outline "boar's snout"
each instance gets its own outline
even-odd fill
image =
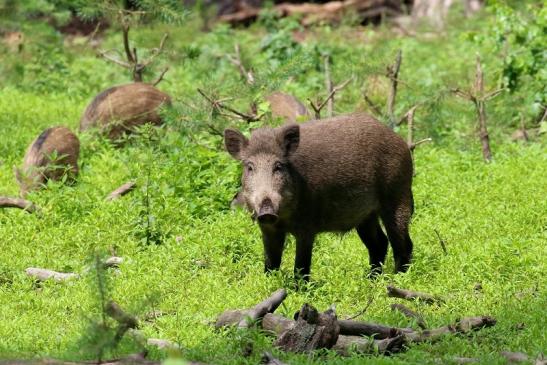
[[[277,222],[278,216],[275,211],[271,200],[267,198],[263,200],[261,204],[257,214],[257,218],[260,224],[273,224]]]

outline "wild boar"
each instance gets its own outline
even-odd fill
[[[25,196],[29,191],[38,189],[44,185],[48,180],[60,180],[66,173],[69,181],[73,181],[79,172],[78,163],[80,144],[78,137],[66,127],[56,126],[44,130],[32,143],[28,148],[25,155],[22,168],[15,168],[14,170],[17,182],[19,183],[21,196]]]
[[[262,128],[253,131],[249,140],[238,130],[228,129],[224,131],[225,147],[232,156],[243,164],[242,193],[246,206],[260,225],[265,253],[265,271],[275,270],[280,267],[286,233],[292,233],[296,239],[295,275],[307,280],[309,276],[314,238],[320,232],[344,232],[356,228],[359,236],[368,249],[372,276],[381,273],[388,247],[388,241],[379,224],[379,218],[383,222],[393,250],[396,272],[405,272],[411,261],[413,245],[409,233],[409,224],[413,210],[412,180],[413,166],[410,152],[405,141],[390,129],[367,114],[353,114],[299,124],[290,124],[276,128]]]
[[[149,84],[138,82],[114,87],[106,90],[97,95],[87,107],[80,121],[80,131],[84,131],[91,128],[98,128],[112,140],[117,140],[123,135],[132,131],[135,126],[143,125],[148,122],[158,125],[162,123],[162,119],[158,112],[161,106],[171,104],[171,98],[166,94]]]
[[[279,117],[283,119],[287,122],[296,122],[299,117],[308,117],[309,113],[307,109],[298,99],[291,95],[279,92],[275,92],[266,97],[266,99],[270,104],[271,111],[273,117]]]

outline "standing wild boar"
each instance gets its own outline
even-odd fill
[[[291,122],[293,123],[297,121],[298,117],[309,116],[309,113],[307,109],[298,99],[291,95],[279,92],[275,92],[266,97],[266,99],[270,104],[271,111],[274,118],[279,117],[283,119],[287,122]]]
[[[80,144],[78,137],[67,128],[60,126],[56,126],[45,130],[37,137],[27,149],[21,169],[14,168],[16,178],[20,186],[21,195],[25,196],[29,191],[38,189],[49,180],[60,180],[65,173],[70,179],[74,179],[78,173],[78,163]]]
[[[309,276],[313,244],[316,234],[327,231],[343,232],[355,228],[369,252],[372,274],[380,273],[387,253],[388,241],[379,224],[379,217],[383,222],[393,250],[396,272],[405,271],[412,258],[412,242],[409,235],[409,224],[413,210],[413,198],[411,189],[413,170],[410,152],[405,141],[390,129],[367,114],[355,114],[297,124],[290,124],[277,128],[263,128],[253,131],[250,140],[237,130],[226,129],[224,133],[226,150],[243,164],[242,193],[246,206],[258,221],[262,234],[265,253],[265,270],[279,269],[286,235],[291,232],[296,238],[295,274],[307,280]]]
[[[80,121],[80,131],[84,131],[91,128],[97,127],[112,140],[117,140],[124,134],[131,131],[136,126],[142,125],[148,122],[158,125],[162,123],[162,119],[158,112],[162,105],[170,105],[171,99],[168,95],[160,91],[152,85],[144,83],[137,82],[129,84],[112,87],[98,94],[87,107]]]

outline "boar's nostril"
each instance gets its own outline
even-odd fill
[[[278,217],[273,207],[273,205],[272,201],[268,198],[264,199],[260,206],[260,208],[257,215],[257,218],[260,223],[268,224],[272,224],[276,222],[278,218]]]

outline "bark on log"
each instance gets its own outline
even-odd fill
[[[51,279],[55,281],[60,282],[72,279],[78,278],[80,276],[75,273],[66,273],[58,272],[51,270],[39,268],[32,268],[32,267],[25,270],[27,275],[36,279],[40,281],[45,281]]]
[[[39,210],[37,206],[33,205],[35,204],[25,199],[10,197],[0,197],[0,208],[18,208],[24,210],[29,213],[33,213]]]
[[[130,192],[135,189],[136,185],[136,183],[132,181],[126,183],[119,187],[108,195],[106,198],[107,201],[111,201],[117,199],[122,196]]]
[[[415,332],[410,328],[401,328],[391,327],[379,324],[348,320],[337,320],[340,328],[340,335],[353,336],[369,336],[378,339],[382,339],[396,337],[401,334]],[[266,314],[262,321],[262,328],[275,334],[278,335],[294,327],[296,323],[295,321],[276,314]]]
[[[240,310],[228,310],[221,314],[216,321],[215,326],[217,329],[225,326],[237,324],[239,328],[247,328],[258,320],[263,318],[266,314],[274,312],[287,296],[287,293],[285,289],[279,289],[270,296],[270,297],[259,303],[254,307],[250,309]]]
[[[323,348],[330,349],[335,345],[338,338],[340,330],[335,312],[332,308],[320,314],[315,308],[305,303],[300,311],[295,325],[288,330],[282,333],[274,343],[274,345],[280,347],[283,351],[298,352],[308,352],[317,349]]]
[[[333,349],[343,356],[347,356],[354,352],[365,354],[373,354],[375,353],[382,354],[400,352],[405,344],[405,339],[404,335],[378,340],[365,337],[340,335]]]
[[[387,286],[387,293],[388,297],[394,297],[409,300],[419,300],[424,302],[428,304],[432,304],[442,302],[441,299],[426,293],[397,288],[391,285]]]

